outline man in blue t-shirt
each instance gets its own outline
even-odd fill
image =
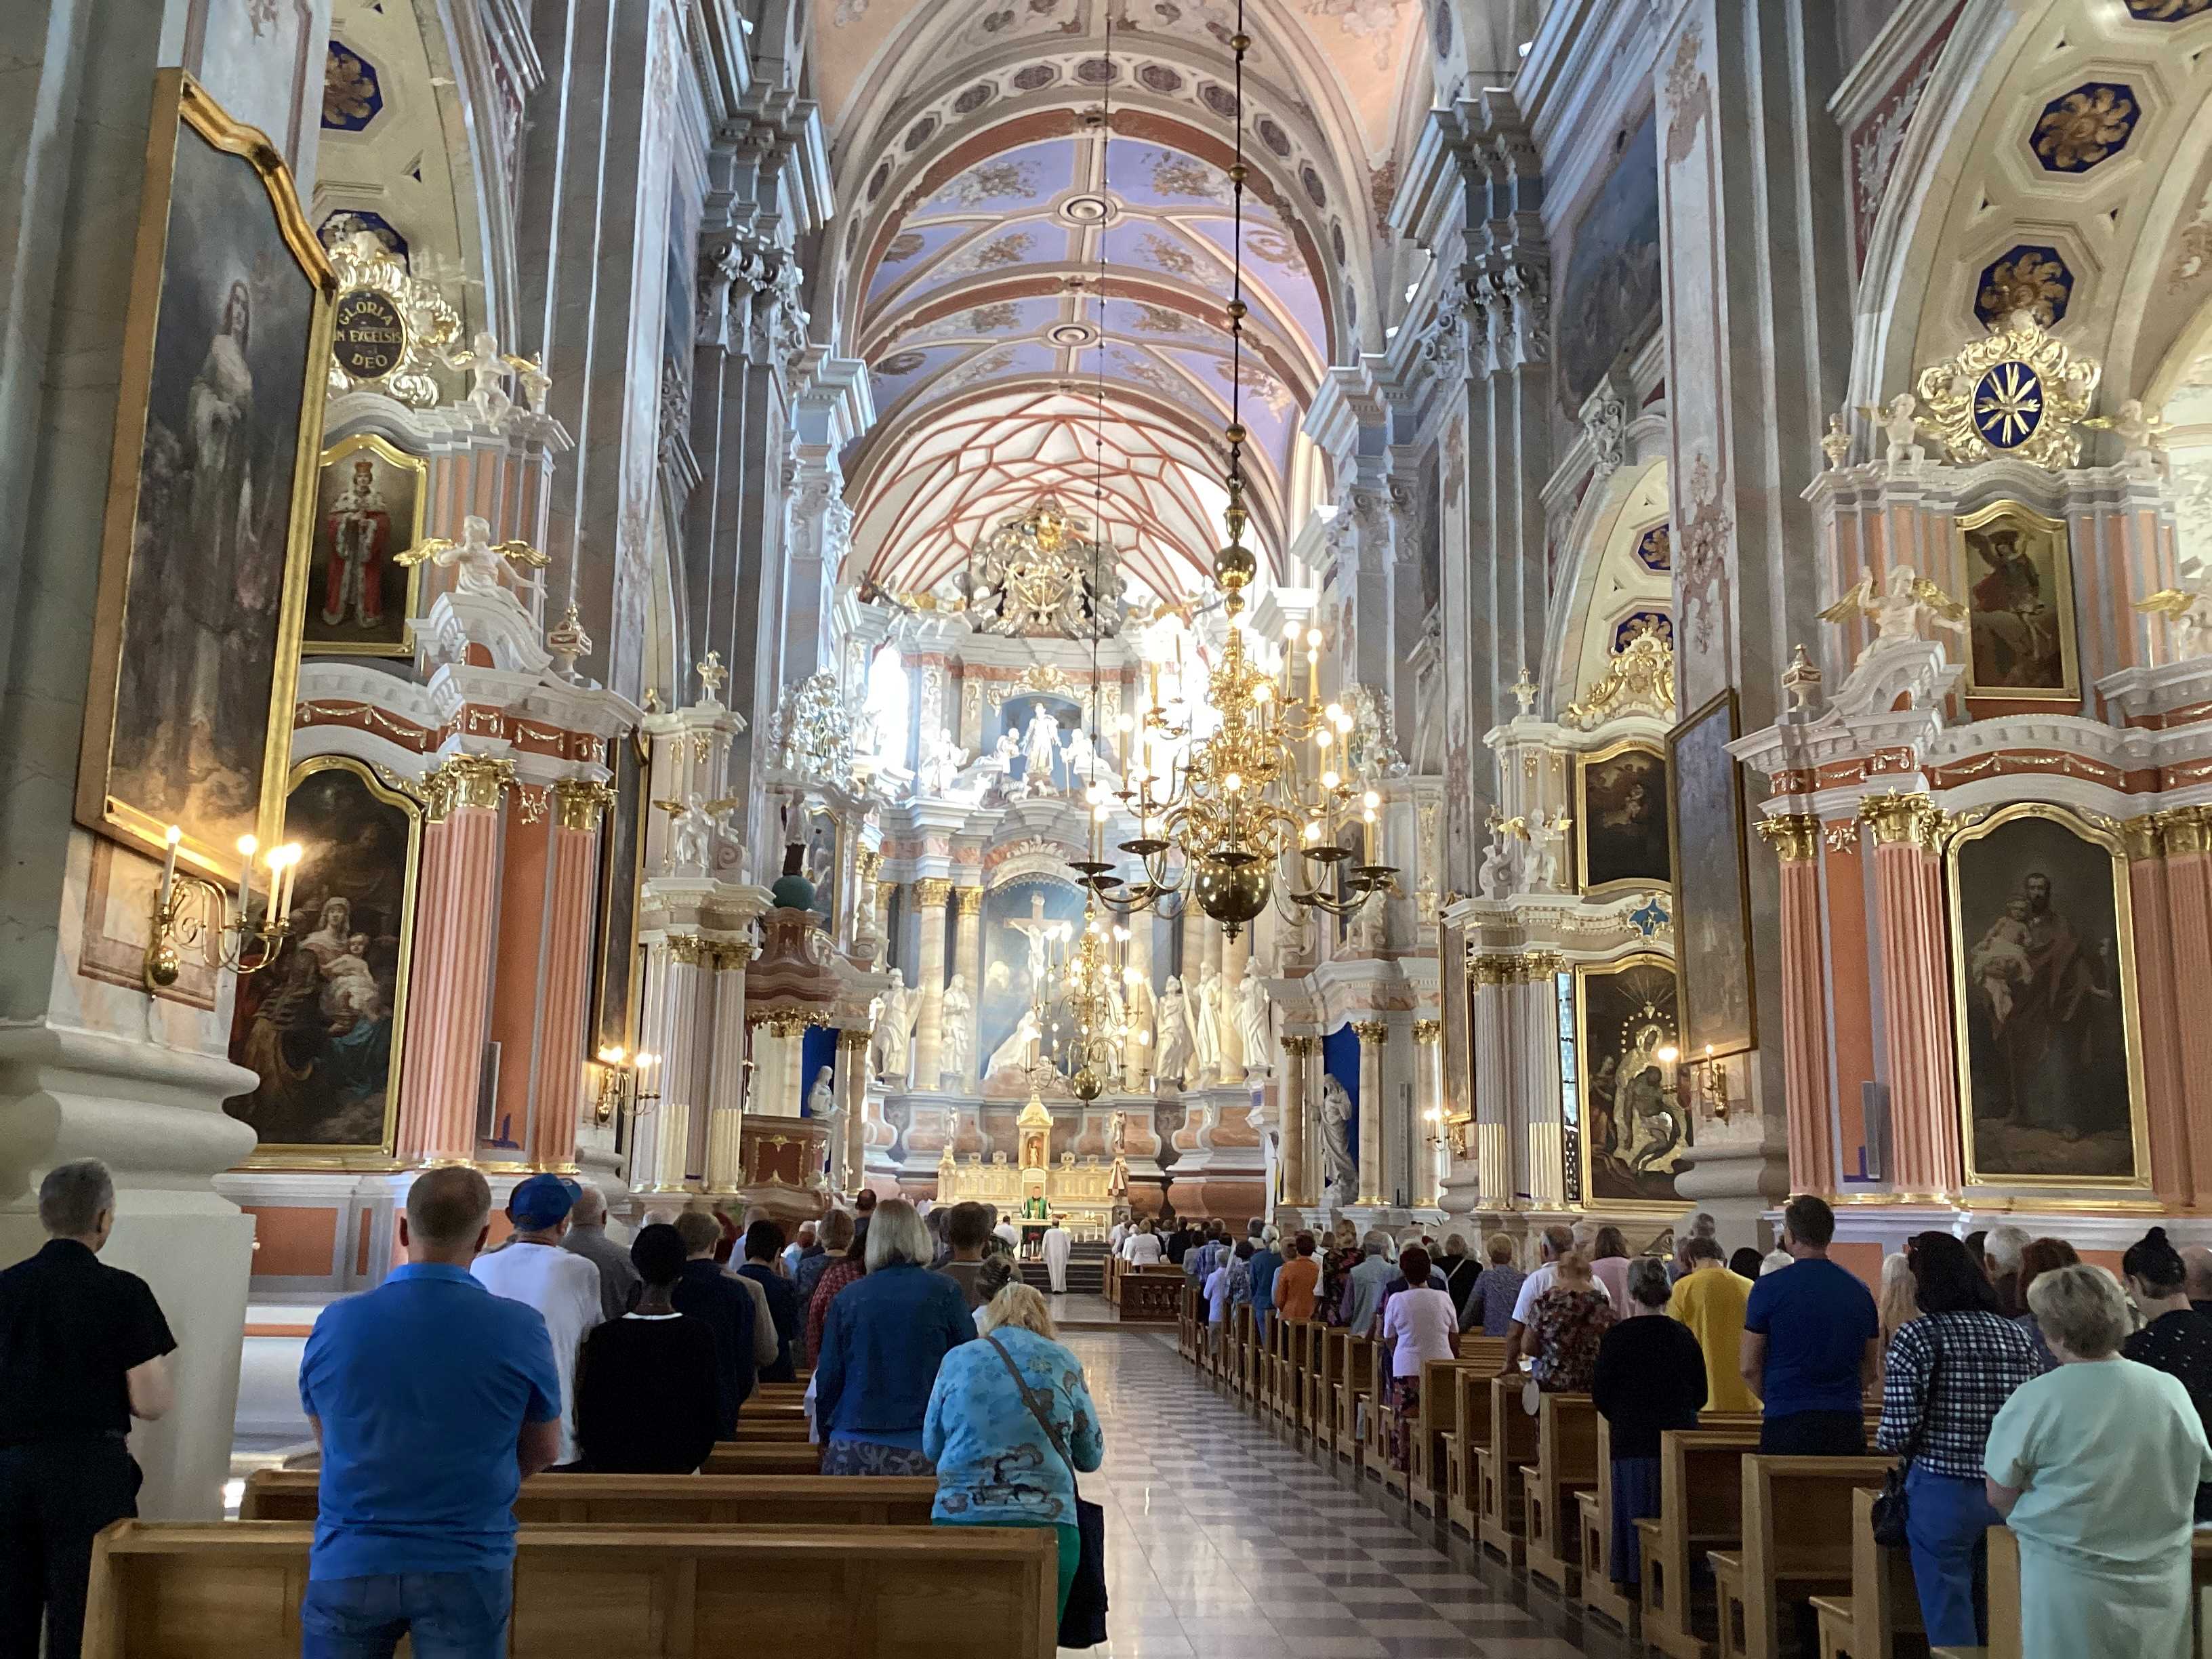
[[[1858,1455],[1867,1450],[1863,1405],[1865,1389],[1876,1376],[1880,1356],[1879,1321],[1875,1299],[1859,1278],[1826,1259],[1836,1224],[1831,1206],[1815,1196],[1800,1195],[1786,1206],[1781,1247],[1794,1258],[1792,1265],[1759,1278],[1746,1304],[1740,1371],[1765,1407],[1759,1450],[1773,1455]]]
[[[301,1615],[303,1659],[352,1659],[390,1654],[401,1634],[413,1634],[415,1650],[449,1659],[499,1659],[507,1653],[515,1540],[513,1506],[521,1480],[551,1465],[559,1451],[562,1393],[545,1322],[533,1307],[495,1296],[469,1273],[469,1263],[488,1239],[491,1196],[483,1176],[457,1166],[426,1171],[410,1188],[399,1236],[409,1259],[374,1291],[330,1305],[317,1320],[300,1369],[301,1399],[322,1451],[318,1518]]]

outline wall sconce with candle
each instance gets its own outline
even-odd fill
[[[594,1121],[602,1127],[610,1123],[626,1108],[634,1117],[659,1102],[659,1056],[642,1050],[632,1054],[619,1046],[600,1048],[596,1057],[600,1069],[594,1100]]]
[[[1725,1057],[1717,1056],[1709,1043],[1701,1057],[1692,1060],[1684,1068],[1684,1074],[1690,1079],[1693,1102],[1701,1105],[1708,1115],[1726,1122],[1730,1110],[1729,1085]]]
[[[270,848],[263,860],[269,873],[269,899],[258,927],[252,922],[248,909],[253,893],[253,865],[259,844],[252,836],[241,836],[237,844],[242,864],[234,900],[211,880],[176,868],[182,830],[173,823],[167,830],[165,866],[149,918],[149,940],[142,965],[142,982],[149,993],[174,986],[182,963],[179,946],[194,946],[212,932],[220,964],[242,975],[258,971],[276,960],[287,933],[293,884],[303,850],[297,842]]]

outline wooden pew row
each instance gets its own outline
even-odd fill
[[[583,1652],[618,1659],[691,1659],[696,1654],[751,1652],[771,1629],[776,1650],[842,1659],[970,1659],[978,1651],[1018,1659],[1053,1659],[1056,1631],[1055,1540],[1044,1528],[836,1528],[817,1529],[526,1527],[518,1535],[511,1652]],[[300,1522],[153,1523],[124,1520],[100,1534],[90,1570],[85,1659],[291,1659],[301,1650],[298,1614],[313,1528]]]
[[[821,1447],[807,1443],[751,1443],[739,1442],[718,1443],[709,1455],[703,1473],[709,1475],[817,1475],[820,1471]]]
[[[2008,1528],[1999,1525],[1987,1532],[1989,1638],[1985,1659],[2021,1659],[2022,1650],[2021,1602],[2021,1563],[2018,1539]],[[2200,1530],[2191,1539],[2191,1568],[2192,1652],[2202,1659],[2212,1641],[2212,1632],[2206,1629],[2205,1604],[2207,1591],[2212,1591],[2212,1534]],[[1937,1655],[1955,1650],[1938,1649]]]
[[[1855,1491],[1852,1502],[1851,1585],[1848,1595],[1812,1597],[1817,1620],[1819,1659],[1896,1659],[1900,1651],[1917,1652],[1926,1639],[1908,1550],[1884,1547],[1875,1540],[1871,1515],[1881,1488],[1871,1485]]]
[[[716,1526],[774,1523],[781,1526],[927,1526],[936,1492],[934,1477],[866,1477],[592,1474],[541,1474],[523,1483],[513,1511],[521,1525]],[[247,1521],[313,1522],[319,1511],[317,1474],[262,1469],[247,1477],[239,1518]]]
[[[1501,1555],[1513,1568],[1525,1565],[1527,1516],[1522,1469],[1538,1451],[1538,1419],[1528,1414],[1522,1406],[1523,1376],[1494,1375],[1489,1382],[1487,1412],[1491,1427],[1488,1443],[1477,1449],[1472,1469],[1477,1494],[1478,1537],[1483,1547]]]
[[[1579,1494],[1595,1488],[1599,1417],[1588,1394],[1544,1395],[1539,1411],[1535,1460],[1520,1469],[1525,1508],[1526,1564],[1531,1575],[1547,1583],[1565,1596],[1574,1597],[1580,1587],[1580,1538],[1577,1528]]]
[[[1411,1451],[1410,1500],[1415,1507],[1435,1516],[1446,1517],[1453,1486],[1451,1464],[1462,1429],[1461,1376],[1468,1372],[1479,1377],[1495,1376],[1503,1361],[1503,1340],[1462,1334],[1457,1357],[1452,1360],[1430,1362],[1424,1366],[1419,1415]]]
[[[1710,1551],[1718,1606],[1718,1650],[1723,1659],[1778,1659],[1784,1650],[1783,1629],[1796,1603],[1849,1590],[1852,1583],[1851,1509],[1860,1487],[1880,1484],[1895,1461],[1890,1457],[1783,1457],[1753,1455],[1741,1460],[1741,1541],[1740,1548]]]
[[[1332,1431],[1329,1443],[1334,1457],[1358,1466],[1364,1449],[1362,1405],[1369,1401],[1374,1376],[1373,1340],[1332,1328],[1328,1338],[1338,1354],[1332,1408]]]

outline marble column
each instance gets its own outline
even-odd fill
[[[660,1097],[653,1111],[658,1120],[647,1170],[647,1190],[670,1192],[687,1189],[692,1159],[692,1126],[698,1115],[704,1071],[701,1054],[702,1005],[707,989],[703,969],[711,949],[696,934],[672,933],[664,938],[661,949],[647,957],[649,974],[658,963],[660,991],[654,1011],[659,1022],[650,1049],[659,1056]]]
[[[1127,957],[1127,967],[1142,983],[1153,1018],[1140,1027],[1133,1018],[1125,1048],[1125,1063],[1128,1089],[1133,1092],[1146,1092],[1152,1088],[1153,1044],[1157,1040],[1156,1024],[1158,989],[1154,961],[1157,919],[1149,911],[1130,915],[1127,924],[1130,935]]]
[[[460,754],[444,763],[430,778],[431,817],[441,819],[433,908],[419,902],[411,1006],[423,1012],[410,1017],[398,1127],[398,1155],[403,1163],[435,1164],[473,1161],[492,979],[504,794],[515,773],[511,760]]]
[[[1242,1081],[1249,1073],[1261,1071],[1268,1062],[1267,1054],[1249,1054],[1245,1052],[1238,1012],[1239,988],[1252,948],[1252,931],[1248,925],[1233,939],[1224,937],[1222,950],[1222,1044],[1224,1079],[1231,1083]]]
[[[1579,1200],[1579,1194],[1567,1190],[1562,1082],[1559,1067],[1558,976],[1565,963],[1555,953],[1538,952],[1522,957],[1519,972],[1507,988],[1518,1095],[1524,1111],[1524,1189],[1531,1204],[1540,1209],[1559,1209]]]
[[[604,783],[569,779],[554,786],[554,817],[549,850],[549,907],[543,952],[545,980],[538,1034],[544,1063],[529,1133],[528,1157],[533,1169],[573,1173],[576,1169],[577,1127],[585,1106],[583,1054],[587,1051],[588,982],[595,917],[599,819],[614,793]]]
[[[871,1033],[863,1028],[840,1030],[838,1043],[837,1091],[842,1112],[843,1158],[847,1194],[856,1194],[866,1185],[867,1124],[866,1116],[867,1088],[866,1058]]]
[[[970,1009],[965,1019],[965,1053],[968,1057],[957,1086],[963,1091],[975,1088],[980,1060],[980,1013],[982,997],[982,960],[981,925],[983,890],[979,885],[956,889],[955,971],[962,975]]]
[[[913,1042],[913,1087],[916,1091],[936,1092],[940,1089],[941,1026],[945,980],[946,909],[951,894],[951,882],[942,878],[925,878],[915,882],[918,932],[917,983],[919,1004]]]
[[[1386,1127],[1391,1114],[1384,1097],[1384,1047],[1389,1036],[1389,1025],[1380,1018],[1354,1021],[1351,1024],[1358,1042],[1360,1066],[1358,1171],[1359,1203],[1364,1206],[1380,1206],[1389,1203],[1387,1149],[1391,1138]]]
[[[739,942],[708,945],[702,955],[702,966],[712,967],[713,1030],[709,1072],[701,1092],[706,1118],[699,1166],[706,1171],[708,1190],[718,1192],[733,1191],[742,1178],[741,1130],[747,1103],[744,1097],[749,1033],[745,1020],[745,970],[754,951],[750,943]]]
[[[1430,1208],[1440,1203],[1439,1151],[1443,1135],[1442,1022],[1434,1018],[1419,1018],[1413,1022],[1413,1035],[1416,1048],[1415,1071],[1416,1091],[1415,1100],[1420,1151],[1409,1196],[1414,1205]]]
[[[1862,800],[1859,813],[1873,828],[1885,1066],[1890,1093],[1890,1180],[1899,1193],[1937,1201],[1955,1195],[1963,1183],[1947,946],[1944,942],[1941,863],[1929,845],[1942,816],[1923,795],[1896,793]]]
[[[2185,988],[2212,985],[2212,809],[2189,807],[2160,811],[2152,821],[2165,854],[2162,866],[2142,858],[2131,862],[2131,885],[2162,892],[2177,1006],[2178,1096],[2185,1135],[2189,1177],[2199,1204],[2212,1187],[2212,1020],[2188,1015]],[[2153,1006],[2147,999],[2144,1018],[2148,1047]],[[2138,923],[2138,957],[2143,954],[2147,931]],[[2153,870],[2158,871],[2158,887],[2143,878]]]
[[[1283,1072],[1278,1080],[1284,1191],[1288,1203],[1300,1207],[1315,1202],[1308,1183],[1309,1130],[1312,1110],[1312,1075],[1321,1044],[1319,1037],[1312,1036],[1285,1036],[1279,1040],[1284,1056]]]
[[[1793,1193],[1833,1194],[1838,1188],[1830,1106],[1830,1064],[1826,957],[1821,920],[1820,869],[1820,824],[1816,815],[1802,814],[1765,817],[1758,828],[1780,859],[1781,934],[1790,1183]]]
[[[1468,963],[1474,983],[1471,1018],[1474,1064],[1474,1121],[1472,1155],[1475,1166],[1474,1209],[1501,1209],[1510,1206],[1521,1189],[1514,1165],[1512,1126],[1516,1084],[1511,1067],[1513,1048],[1508,992],[1517,958],[1509,956],[1477,956]]]

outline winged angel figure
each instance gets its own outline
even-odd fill
[[[550,562],[549,556],[521,539],[491,544],[488,520],[472,514],[465,519],[463,538],[459,543],[442,538],[428,538],[406,551],[394,556],[394,563],[409,567],[428,561],[441,568],[455,568],[458,591],[484,595],[501,592],[501,575],[517,565],[533,570],[545,568]],[[527,589],[539,586],[537,579],[516,573],[516,585]]]
[[[2163,589],[2134,603],[2139,613],[2164,616],[2174,625],[2176,647],[2184,659],[2212,653],[2212,590],[2184,587]]]
[[[1833,605],[1820,613],[1821,620],[1842,625],[1861,617],[1874,623],[1876,635],[1855,660],[1855,667],[1879,650],[1918,641],[1923,617],[1934,626],[1964,635],[1969,616],[1965,607],[1908,565],[1893,566],[1878,592],[1871,575],[1863,574],[1858,583]]]

